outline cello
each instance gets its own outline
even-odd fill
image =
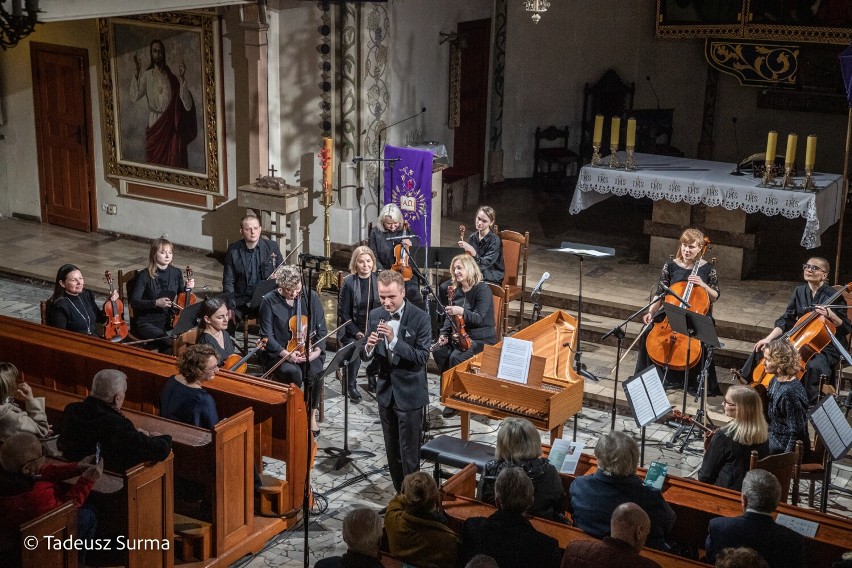
[[[801,379],[804,374],[808,361],[826,347],[832,343],[832,337],[836,331],[836,327],[829,318],[819,314],[814,310],[798,319],[795,325],[787,332],[779,337],[790,342],[798,350],[801,365],[796,378]],[[765,362],[762,358],[752,373],[752,381],[767,388],[775,374],[766,372]],[[852,281],[834,293],[824,304],[830,306],[852,288]]]
[[[112,342],[119,343],[128,336],[128,326],[123,316],[124,312],[124,303],[119,299],[114,300],[110,299],[104,303],[103,310],[107,317],[107,321],[104,330],[104,338]],[[109,286],[109,295],[111,299],[114,292],[113,282],[110,271],[105,271],[105,281]]]
[[[413,277],[413,271],[409,264],[409,257],[408,245],[403,241],[402,241],[394,247],[394,255],[395,261],[391,268],[392,271],[398,272],[403,276],[403,280],[407,282]],[[409,226],[407,220],[403,224],[403,237],[408,235]]]
[[[646,348],[649,358],[656,364],[670,369],[683,371],[696,365],[700,359],[702,350],[700,340],[673,332],[667,317],[660,322],[656,323],[646,337]],[[689,310],[705,316],[709,311],[710,305],[710,297],[702,287],[696,287],[688,280],[672,284],[670,288],[690,305]],[[703,257],[710,243],[710,239],[705,236],[703,246],[697,255],[693,269],[689,276],[697,275]],[[667,296],[664,302],[675,304],[681,307],[686,308],[679,300],[671,296]]]
[[[465,352],[472,347],[472,342],[465,328],[464,319],[462,315],[452,315],[451,318],[455,338],[459,351]],[[448,296],[448,306],[452,306],[455,286],[450,285],[447,290]]]
[[[191,292],[192,288],[187,285],[183,293],[177,296],[174,303],[178,310],[172,315],[172,327],[175,327],[180,317],[180,314],[184,308],[197,302],[198,300],[197,296]],[[187,265],[185,272],[185,281],[187,282],[193,278],[193,273],[191,268]]]

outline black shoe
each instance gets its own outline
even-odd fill
[[[451,418],[457,415],[458,411],[455,409],[448,407],[444,407],[443,411],[442,412],[442,416],[445,418]]]
[[[359,404],[362,400],[362,396],[359,391],[356,388],[349,391],[349,397],[350,401],[354,404]]]
[[[376,392],[377,381],[377,377],[375,376],[368,376],[367,379],[367,385],[364,389],[369,392],[374,393]]]

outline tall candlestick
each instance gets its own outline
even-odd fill
[[[805,166],[806,170],[807,169],[813,170],[815,163],[816,146],[817,142],[817,135],[812,134],[807,137],[806,147]]]
[[[601,114],[597,114],[595,118],[593,136],[593,146],[600,147],[602,139],[602,135],[604,116]]]
[[[794,163],[796,158],[797,140],[798,138],[797,134],[792,133],[788,135],[786,152],[785,159],[785,167],[792,167]]]
[[[774,165],[775,161],[778,135],[777,131],[770,131],[768,135],[765,158],[765,165],[767,169],[771,169]]]
[[[620,117],[612,117],[611,122],[611,137],[610,146],[618,146],[619,142],[620,128]]]
[[[333,143],[332,139],[328,137],[323,137],[323,155],[324,159],[323,168],[323,192],[329,195],[332,193],[333,165]]]
[[[626,147],[631,148],[635,148],[636,134],[636,128],[637,124],[635,118],[629,118],[627,122],[626,141]]]

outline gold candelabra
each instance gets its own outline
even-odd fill
[[[787,187],[796,188],[797,186],[792,173],[793,168],[792,165],[785,165],[785,172],[781,184],[782,189]]]
[[[331,254],[330,247],[330,207],[334,204],[330,190],[324,187],[321,203],[324,208],[324,217],[325,221],[324,234],[324,256],[330,258]],[[331,289],[337,286],[336,272],[331,267],[329,260],[324,260],[320,265],[321,272],[318,277],[317,288],[318,294],[324,289]]]
[[[763,176],[761,185],[764,187],[775,186],[776,184],[774,175],[772,171],[772,167],[768,162],[765,166],[764,176]]]
[[[637,169],[634,156],[635,151],[635,147],[630,146],[626,148],[626,153],[627,155],[625,165],[625,170],[630,171],[634,171]]]
[[[593,145],[593,152],[590,165],[593,166],[597,166],[601,163],[602,159],[600,152],[600,143],[597,145]]]
[[[618,159],[617,154],[618,147],[617,144],[611,144],[610,149],[611,152],[608,165],[611,168],[618,168],[622,166],[622,165]]]
[[[806,166],[805,169],[805,178],[802,185],[802,189],[809,191],[816,191],[817,188],[813,179],[813,167],[811,166],[810,168]]]

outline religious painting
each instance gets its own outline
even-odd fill
[[[219,26],[217,16],[199,13],[160,13],[100,20],[101,53],[105,126],[107,174],[118,181],[120,193],[133,197],[211,208],[225,199],[223,112],[220,91],[220,69]]]

